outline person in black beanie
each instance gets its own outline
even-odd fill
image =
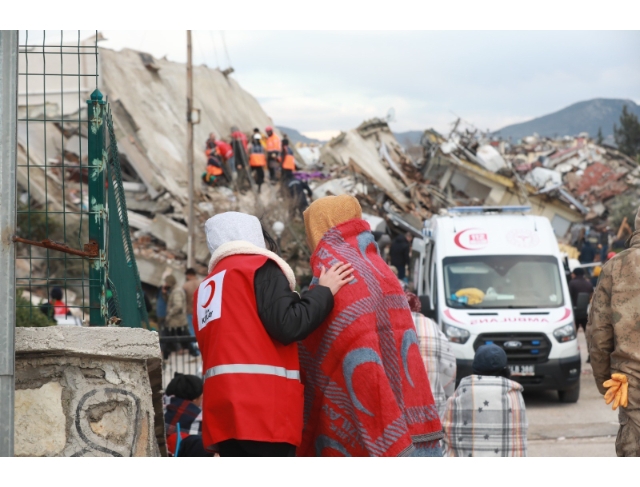
[[[201,408],[203,388],[203,380],[199,376],[183,374],[176,372],[174,377],[165,389],[164,404],[164,415],[168,449],[170,454],[174,455],[177,442],[177,426],[180,425],[180,450],[178,456],[209,456],[213,455],[205,451],[202,445],[202,412]]]
[[[490,376],[510,378],[510,371],[507,364],[507,357],[505,351],[497,345],[490,344],[479,347],[475,354],[472,369],[473,374],[483,376]]]
[[[168,385],[165,392],[166,396],[175,396],[179,398],[188,400],[193,402],[199,404],[202,395],[203,387],[203,381],[199,376],[182,374],[177,372],[175,372],[174,377]]]

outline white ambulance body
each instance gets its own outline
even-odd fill
[[[513,379],[519,382],[528,390],[557,390],[561,401],[572,402],[578,401],[581,363],[570,296],[558,244],[549,220],[543,217],[528,215],[526,207],[485,208],[470,207],[451,209],[444,215],[432,217],[424,223],[423,239],[414,239],[413,249],[418,252],[414,273],[414,284],[423,303],[423,312],[439,323],[451,342],[457,359],[458,379],[470,374],[475,351],[483,344],[492,343],[500,346],[506,351]]]

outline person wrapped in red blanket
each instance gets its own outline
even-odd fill
[[[297,451],[297,456],[443,456],[438,440],[443,437],[442,427],[423,363],[410,310],[398,280],[380,256],[368,223],[361,219],[361,207],[354,197],[343,195],[322,198],[314,202],[304,213],[307,241],[312,251],[311,264],[314,275],[312,287],[323,269],[338,261],[348,262],[353,266],[355,278],[336,296],[333,310],[320,326],[300,344],[299,351],[302,381],[305,387],[304,424],[302,443]]]

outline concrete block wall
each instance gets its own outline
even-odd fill
[[[17,328],[16,334],[15,456],[166,456],[164,423],[162,409],[162,362],[157,333],[140,329],[110,327],[102,328],[49,327],[45,328]]]

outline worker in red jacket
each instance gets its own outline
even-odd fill
[[[234,140],[239,140],[242,144],[245,151],[249,150],[248,149],[248,143],[247,138],[245,134],[239,130],[237,126],[232,126],[231,129],[231,138]]]
[[[217,149],[218,154],[224,164],[226,164],[230,175],[235,169],[229,162],[234,156],[232,146],[225,141],[216,139],[215,134],[210,132],[209,138],[207,142],[208,151],[212,142]],[[210,155],[206,153],[207,157]]]
[[[204,447],[223,456],[294,456],[301,439],[303,423],[303,387],[300,382],[300,368],[297,343],[318,328],[333,308],[334,295],[352,279],[350,265],[338,263],[320,273],[317,287],[301,296],[295,292],[295,276],[289,265],[276,254],[277,245],[264,230],[256,217],[239,212],[228,212],[213,216],[205,223],[205,232],[211,256],[208,277],[201,283],[194,296],[194,328],[203,360],[204,381],[202,434]]]

